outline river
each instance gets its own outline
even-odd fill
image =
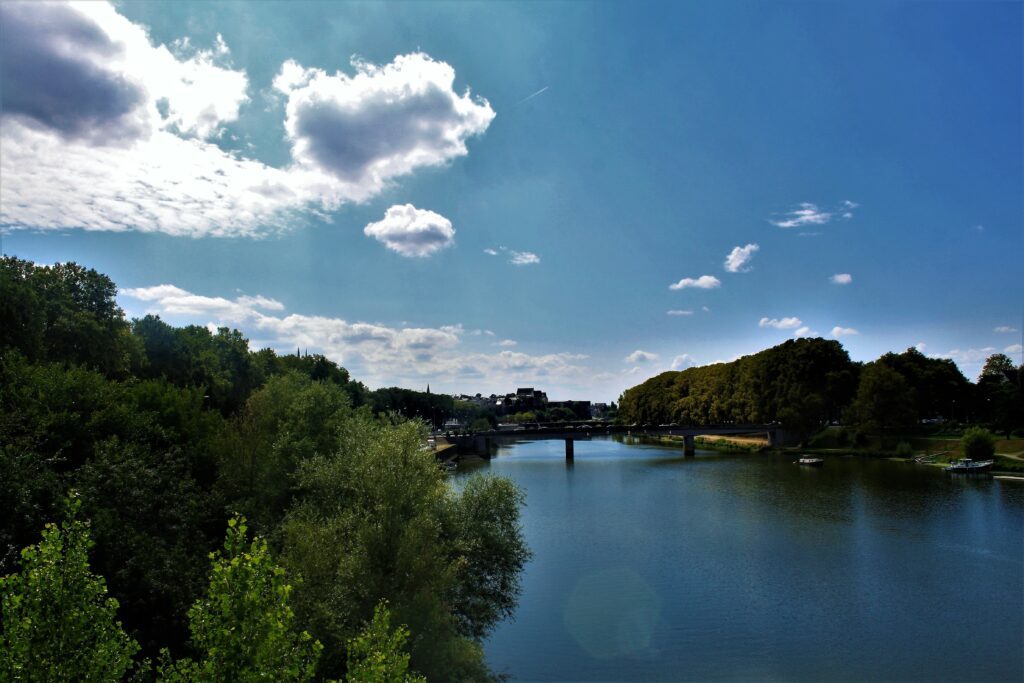
[[[523,442],[502,448],[492,460],[474,469],[511,477],[528,495],[522,521],[534,557],[524,570],[523,590],[515,616],[500,625],[484,644],[491,669],[520,681],[782,680],[1017,681],[1024,679],[1024,483],[951,475],[937,469],[883,460],[832,457],[821,469],[796,466],[792,455],[729,454],[700,451],[692,458],[683,458],[680,449],[603,439],[575,442],[575,465],[567,468],[562,441]]]

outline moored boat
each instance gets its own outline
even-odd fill
[[[994,464],[994,460],[990,460],[976,461],[969,458],[964,458],[955,461],[944,469],[948,472],[979,472],[989,470]]]
[[[801,465],[808,466],[821,467],[824,463],[824,459],[820,457],[813,457],[805,456],[800,458],[797,462]]]

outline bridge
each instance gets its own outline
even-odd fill
[[[787,445],[790,436],[780,424],[745,424],[691,425],[664,424],[660,425],[623,425],[606,422],[587,421],[583,422],[533,423],[490,430],[469,435],[454,437],[460,453],[471,453],[488,456],[492,445],[502,441],[524,439],[564,440],[566,461],[574,460],[574,441],[587,440],[595,436],[623,435],[636,436],[683,436],[684,455],[691,456],[695,454],[695,436],[720,436],[762,434],[766,435],[769,446]]]

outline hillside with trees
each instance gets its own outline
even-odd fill
[[[620,399],[619,418],[623,423],[696,425],[730,423],[778,423],[806,437],[831,423],[840,423],[870,434],[885,434],[933,421],[982,423],[1008,435],[1015,429],[1024,428],[1024,370],[1001,353],[989,357],[977,383],[970,383],[950,359],[929,358],[913,347],[900,354],[888,353],[867,364],[853,362],[838,341],[815,338],[794,340],[729,362],[661,374],[625,391]]]

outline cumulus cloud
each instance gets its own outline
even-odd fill
[[[483,254],[484,253],[491,256],[497,256],[498,254],[497,250],[491,248],[487,248],[483,250]]]
[[[830,334],[834,337],[848,336],[859,335],[859,331],[853,328],[846,328],[838,326],[834,326]]]
[[[230,50],[221,37],[210,49],[196,49],[186,38],[165,46],[152,43],[146,29],[123,18],[109,2],[63,5],[40,3],[0,3],[4,34],[0,54],[4,75],[4,97],[0,128],[0,178],[0,226],[37,229],[135,230],[185,236],[260,236],[292,226],[297,215],[320,216],[342,204],[366,200],[417,168],[442,164],[466,153],[466,138],[484,132],[495,114],[486,101],[453,92],[454,68],[420,53],[401,56],[381,67],[357,62],[352,76],[307,69],[289,61],[274,80],[286,103],[286,125],[294,159],[280,169],[212,145],[249,98],[246,72],[230,67]]]
[[[689,288],[710,289],[719,287],[721,283],[719,279],[710,275],[704,275],[697,278],[684,278],[675,283],[669,285],[669,290],[679,290]]]
[[[129,288],[120,291],[121,298],[141,302],[147,312],[184,318],[191,322],[224,324],[236,327],[261,344],[284,351],[300,347],[322,353],[345,365],[363,379],[379,386],[416,382],[424,379],[481,378],[497,383],[534,382],[546,380],[553,382],[586,382],[595,376],[593,370],[580,364],[587,356],[565,352],[534,355],[508,350],[492,353],[463,350],[461,341],[466,332],[460,324],[435,328],[395,327],[378,323],[352,322],[339,318],[286,313],[281,302],[262,296],[243,296],[233,299],[200,295],[166,283],[151,287]]]
[[[751,243],[743,247],[737,246],[733,248],[726,258],[724,264],[725,271],[733,273],[746,272],[752,269],[746,266],[752,258],[755,252],[759,251],[759,245]]]
[[[982,363],[993,354],[998,353],[998,349],[994,347],[982,347],[984,348],[953,349],[947,353],[931,354],[932,357],[939,358],[948,358],[959,364],[973,365]]]
[[[657,359],[659,355],[638,349],[633,352],[626,357],[625,356],[624,362],[632,364],[643,363],[649,362]]]
[[[527,251],[519,251],[509,250],[510,262],[514,265],[527,265],[540,263],[540,258],[537,254]]]
[[[495,343],[497,346],[504,347],[513,347],[517,345],[516,341],[509,339],[505,339]]]
[[[419,209],[410,204],[392,206],[387,210],[383,219],[367,225],[364,229],[365,234],[376,239],[388,248],[406,257],[427,257],[453,244],[455,232],[450,221],[446,218],[432,211]]]
[[[1003,353],[1008,354],[1013,354],[1020,353],[1024,348],[1021,344],[1014,344],[1004,348]]]
[[[797,338],[809,337],[813,337],[818,336],[818,332],[814,331],[808,326],[802,326],[794,331],[793,336]]]
[[[671,365],[671,370],[677,371],[696,366],[697,364],[696,360],[688,354],[681,354],[674,358]]]
[[[927,346],[925,342],[919,342],[913,346],[919,352],[924,353],[925,350]]]
[[[666,311],[666,314],[670,316],[689,316],[693,314],[693,311],[687,310],[674,309]]]
[[[830,280],[833,284],[846,285],[852,283],[852,275],[848,273],[839,273],[831,276]]]
[[[187,41],[179,44],[179,52],[192,51],[191,56],[175,55],[165,46],[153,46],[143,28],[128,21],[107,3],[52,4],[48,3],[3,3],[0,7],[0,19],[5,29],[0,58],[4,71],[3,116],[62,137],[97,145],[121,144],[149,136],[155,129],[170,129],[207,138],[217,133],[223,123],[235,120],[247,96],[248,81],[245,73],[218,64],[229,52],[221,37],[211,50],[190,50]]]
[[[811,202],[802,202],[795,208],[783,214],[779,219],[769,219],[769,223],[781,228],[792,228],[826,224],[833,220],[837,215],[844,219],[852,219],[854,210],[860,205],[850,200],[843,200],[836,209],[826,210]],[[800,235],[817,235],[817,232],[801,232]]]
[[[1014,333],[1019,331],[1016,328],[1009,326],[1002,325],[1004,326],[999,326],[995,327],[993,331],[997,333]]]
[[[466,138],[485,132],[495,115],[488,101],[454,91],[455,70],[450,66],[421,52],[396,57],[390,64],[379,66],[356,60],[352,60],[353,76],[339,71],[331,75],[320,69],[307,69],[292,61],[286,62],[274,82],[275,88],[287,96],[285,128],[297,162],[333,176],[349,187],[352,194],[370,196],[381,190],[393,178],[408,174],[421,166],[436,166],[467,153]]]
[[[785,317],[781,319],[762,317],[759,322],[759,327],[769,327],[777,329],[795,329],[801,327],[802,321],[797,317]]]

